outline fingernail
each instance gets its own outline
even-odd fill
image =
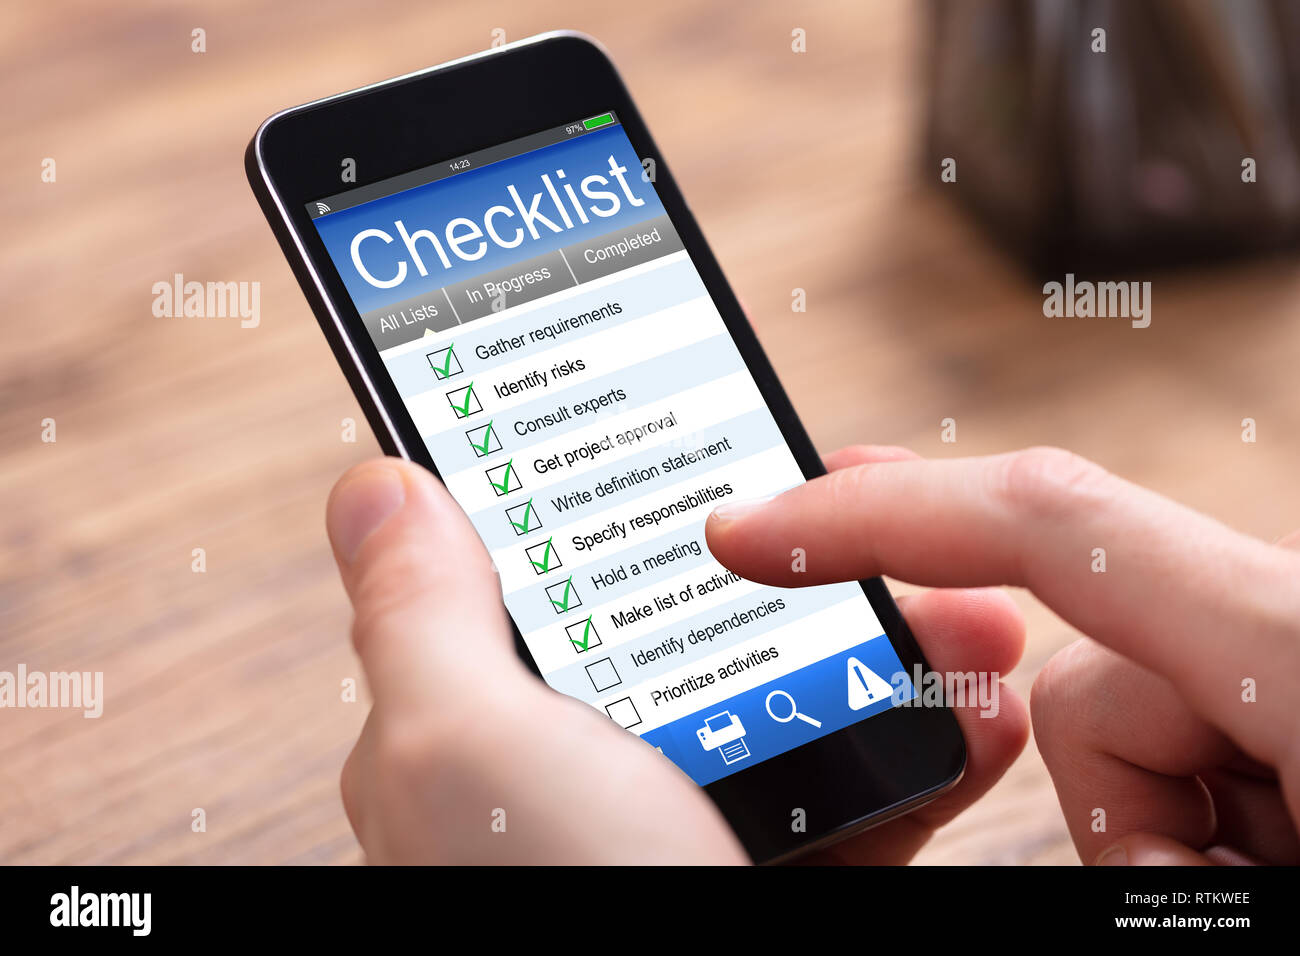
[[[1095,865],[1100,866],[1124,866],[1128,865],[1128,859],[1126,850],[1123,845],[1116,844],[1103,851],[1095,861]]]
[[[377,466],[364,468],[337,488],[330,499],[327,516],[327,530],[336,550],[350,564],[363,542],[403,505],[405,498],[405,486],[400,474],[392,468]]]
[[[711,518],[720,521],[730,521],[742,518],[753,512],[759,510],[772,500],[776,496],[767,496],[765,497],[728,503],[718,506],[712,513]]]

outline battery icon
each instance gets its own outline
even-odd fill
[[[589,131],[614,123],[612,111],[583,121],[583,127]]]

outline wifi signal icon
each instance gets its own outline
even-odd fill
[[[330,206],[322,202],[316,202],[316,207],[318,215],[323,215],[331,212]]]

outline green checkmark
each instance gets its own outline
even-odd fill
[[[453,402],[452,404],[461,417],[468,417],[469,413],[469,408],[473,393],[473,385],[472,381],[466,389],[463,406],[458,406]]]
[[[589,616],[585,623],[582,637],[580,642],[572,637],[569,638],[572,644],[580,651],[586,651],[589,646],[590,636],[592,629],[592,615]]]
[[[484,430],[483,437],[483,441],[482,445],[477,444],[473,439],[470,439],[471,443],[481,456],[487,456],[491,437],[493,422],[489,422]]]
[[[525,534],[529,532],[531,521],[531,516],[533,512],[533,499],[530,498],[525,506],[522,524],[512,521],[510,522],[514,528],[518,530],[521,534]]]
[[[447,355],[443,367],[439,369],[435,367],[434,370],[437,377],[444,379],[450,377],[450,366],[454,353],[453,351],[454,343],[447,348]]]
[[[541,563],[530,558],[530,563],[541,573],[546,573],[550,568],[550,564],[551,556],[554,552],[553,545],[553,537],[546,541]]]
[[[567,611],[570,603],[572,590],[572,575],[566,580],[562,600],[557,601],[555,598],[550,598],[552,604],[560,611]]]
[[[506,464],[502,482],[499,484],[489,477],[490,484],[502,494],[506,494],[509,489],[510,477],[512,472],[513,458]]]

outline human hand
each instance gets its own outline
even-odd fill
[[[815,584],[881,575],[939,587],[1009,584],[1025,586],[1067,621],[1090,636],[1056,654],[1036,680],[1031,706],[1036,738],[1081,858],[1110,863],[1196,863],[1249,861],[1300,862],[1300,742],[1295,701],[1300,698],[1300,558],[1291,547],[1297,537],[1272,545],[1249,538],[1058,449],[1036,449],[995,457],[927,462],[898,449],[865,455],[886,460],[835,472],[763,503],[720,508],[707,524],[710,548],[720,561],[747,578],[775,585]],[[792,573],[788,556],[796,546],[807,552],[806,573]],[[1104,549],[1105,573],[1095,573],[1096,548]],[[1104,810],[1105,832],[1094,832],[1097,810]]]
[[[352,637],[374,698],[373,708],[342,774],[343,805],[367,856],[374,863],[737,863],[747,858],[707,795],[669,761],[587,705],[552,691],[519,661],[491,562],[468,519],[436,479],[421,467],[390,458],[361,464],[342,477],[329,498],[327,524],[339,568],[356,613]],[[993,721],[959,713],[968,742],[968,771],[957,787],[917,812],[834,847],[820,858],[879,863],[905,862],[939,825],[968,805],[997,780],[1022,748],[1029,729],[1024,705],[1012,700]],[[997,670],[1012,667],[1023,647],[1023,625],[1016,607],[1000,592],[932,592],[900,603],[929,660],[947,668]],[[492,830],[501,810],[505,815],[505,832]]]

